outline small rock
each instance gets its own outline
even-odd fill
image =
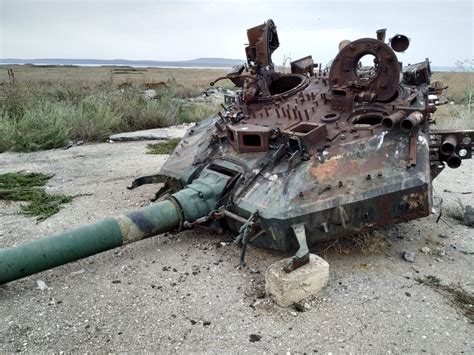
[[[408,262],[414,262],[415,258],[415,252],[405,252],[403,255],[404,260]]]
[[[208,326],[212,323],[209,321],[204,321],[203,324],[203,326]]]
[[[297,312],[292,311],[291,313],[290,311],[290,315],[294,316],[295,318],[297,316]]]
[[[311,305],[307,302],[305,302],[303,306],[304,306],[305,310],[310,310],[311,309]]]
[[[223,248],[224,247],[228,245],[226,242],[220,242],[220,244]]]
[[[421,248],[420,251],[426,254],[428,254],[432,251],[431,250],[429,247],[425,246]]]
[[[261,300],[258,299],[256,300],[251,304],[250,305],[251,308],[254,309],[260,305],[261,301]]]
[[[438,235],[440,238],[447,239],[448,237],[448,235],[444,234],[440,234]]]
[[[259,288],[258,290],[257,288],[255,295],[257,299],[261,299],[265,298],[266,295],[265,290],[264,288]]]
[[[190,322],[193,326],[194,325],[197,323],[195,320],[190,320]]]
[[[254,334],[250,334],[249,339],[250,342],[256,342],[260,341],[262,337],[260,335]]]
[[[78,270],[70,273],[72,274],[70,275],[74,276],[79,275],[85,273],[85,270],[83,269],[79,269],[81,270]]]
[[[438,256],[444,256],[446,255],[446,251],[443,249],[438,249],[437,252]]]
[[[112,280],[112,284],[117,284],[121,283],[121,280]]]
[[[405,294],[407,297],[411,297],[411,293],[407,292],[405,292]]]
[[[47,290],[48,288],[47,284],[43,281],[41,280],[37,280],[37,285],[38,289],[42,290],[43,291]]]
[[[299,303],[295,303],[293,306],[296,311],[301,312],[305,312],[306,310],[303,304]]]
[[[152,99],[156,97],[157,96],[157,92],[156,91],[152,89],[148,89],[143,92],[144,97],[148,99]]]

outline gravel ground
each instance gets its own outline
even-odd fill
[[[0,351],[80,351],[121,352],[138,350],[172,352],[284,352],[465,352],[474,353],[473,324],[450,299],[415,280],[432,274],[446,283],[460,284],[467,291],[474,292],[474,231],[447,217],[436,225],[436,214],[423,219],[388,228],[379,233],[380,239],[370,243],[375,252],[367,251],[367,245],[350,250],[345,243],[317,246],[313,251],[331,264],[329,286],[316,296],[306,301],[307,312],[280,308],[264,297],[264,271],[272,263],[289,255],[250,247],[247,254],[247,268],[237,270],[238,250],[230,235],[212,235],[199,231],[188,231],[178,235],[168,234],[142,241],[4,285],[0,287]],[[156,172],[167,157],[144,154],[146,142],[78,146],[70,149],[21,154],[0,153],[0,173],[23,170],[56,174],[47,185],[47,191],[68,194],[89,194],[77,198],[57,214],[40,223],[19,214],[18,203],[0,201],[0,247],[6,247],[94,221],[109,215],[114,215],[146,205],[157,187],[147,185],[131,191],[125,189],[134,177]],[[434,182],[436,201],[442,196],[445,206],[454,205],[459,197],[466,204],[474,205],[474,194],[458,193],[473,190],[474,161],[465,161],[459,170],[445,170]],[[402,256],[405,251],[416,253],[414,263],[406,262]],[[43,280],[49,288],[40,291],[36,280]]]

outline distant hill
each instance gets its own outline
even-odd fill
[[[166,61],[144,60],[137,60],[115,59],[108,60],[98,59],[75,59],[53,58],[25,59],[9,58],[0,58],[0,64],[25,64],[48,65],[76,65],[85,66],[89,65],[96,66],[109,66],[107,65],[124,66],[153,67],[231,67],[237,65],[242,64],[246,61],[242,59],[212,58],[199,58],[191,60],[179,61]]]

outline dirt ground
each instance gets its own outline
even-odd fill
[[[189,352],[333,352],[386,353],[391,352],[474,353],[473,324],[449,298],[415,280],[431,274],[447,284],[458,284],[469,292],[474,292],[474,231],[447,217],[438,223],[434,214],[426,218],[385,229],[379,234],[380,239],[352,250],[344,243],[318,246],[312,250],[330,263],[330,284],[321,293],[306,302],[310,309],[304,312],[280,308],[263,296],[264,271],[272,263],[289,255],[250,247],[247,254],[247,268],[237,269],[238,251],[230,235],[212,235],[199,231],[188,231],[178,235],[170,234],[152,238],[0,286],[0,351],[80,351],[120,352],[135,351]],[[125,188],[135,176],[156,173],[166,157],[145,154],[145,142],[77,146],[70,149],[21,154],[17,153],[0,153],[0,173],[23,170],[56,174],[47,185],[47,191],[72,195],[83,194],[55,215],[38,224],[31,218],[20,215],[17,203],[0,201],[0,248],[41,237],[147,205],[157,187],[148,185],[131,191]],[[465,161],[459,170],[445,170],[434,182],[436,201],[442,196],[444,206],[455,205],[458,198],[465,204],[474,205],[473,179],[474,161]],[[413,263],[405,261],[402,256],[405,251],[417,253]],[[41,291],[37,286],[37,280],[43,280],[49,288]]]

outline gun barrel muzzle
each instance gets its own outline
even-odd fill
[[[398,111],[383,119],[382,122],[383,127],[387,129],[390,129],[394,127],[401,121],[407,117],[407,113],[401,110]]]
[[[420,111],[416,111],[411,113],[410,113],[407,118],[403,119],[400,124],[401,129],[405,131],[410,131],[415,127],[422,123],[423,121],[423,115]]]
[[[453,135],[448,135],[443,141],[440,148],[442,154],[443,153],[445,155],[449,155],[453,154],[458,143],[456,137]]]
[[[449,168],[455,169],[460,167],[462,162],[460,157],[455,153],[453,152],[447,159],[446,161]]]

